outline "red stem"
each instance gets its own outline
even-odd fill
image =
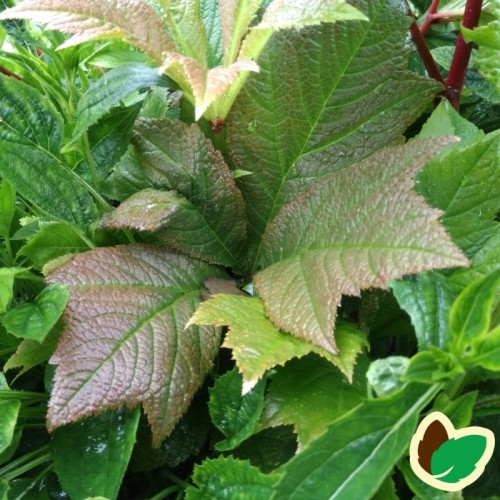
[[[10,77],[13,77],[17,79],[18,80],[22,80],[22,77],[21,77],[15,73],[5,68],[0,66],[0,73]]]
[[[459,99],[464,84],[467,68],[472,50],[472,43],[466,43],[461,33],[459,33],[448,76],[446,80],[446,86],[445,95],[455,109],[459,110]],[[465,28],[473,29],[477,26],[479,21],[483,0],[467,0],[463,17],[462,24]]]
[[[432,0],[432,2],[429,8],[426,18],[420,27],[420,31],[423,36],[427,32],[431,25],[433,21],[433,16],[437,11],[439,4],[440,0]]]
[[[413,21],[410,27],[410,32],[413,40],[422,59],[424,65],[429,76],[435,80],[445,85],[445,83],[435,62],[416,21]]]

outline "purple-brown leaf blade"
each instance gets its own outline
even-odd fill
[[[460,252],[437,220],[441,213],[425,204],[424,199],[412,191],[413,177],[426,161],[451,139],[434,138],[384,150],[360,163],[329,176],[309,189],[307,193],[285,206],[264,234],[262,257],[259,263],[264,270],[256,275],[255,283],[270,318],[278,327],[333,353],[337,351],[333,334],[337,309],[342,294],[358,295],[363,288],[386,287],[390,279],[430,269],[467,265],[468,261]]]
[[[133,407],[142,403],[152,428],[154,444],[158,445],[170,432],[189,405],[193,395],[200,386],[218,350],[220,337],[217,329],[206,327],[184,327],[200,303],[200,294],[205,280],[212,276],[222,276],[222,272],[212,266],[170,253],[160,246],[131,245],[119,247],[98,249],[78,256],[52,273],[46,280],[51,283],[63,283],[71,292],[65,315],[66,328],[51,361],[57,365],[48,413],[48,428],[52,429],[87,416],[123,406]]]

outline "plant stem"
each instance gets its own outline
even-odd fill
[[[168,487],[156,494],[148,500],[161,500],[165,498],[166,498],[173,493],[178,492],[180,490],[179,486],[175,485]]]
[[[435,80],[445,85],[445,83],[429,49],[421,32],[415,20],[413,21],[410,27],[410,33],[420,55],[426,70],[429,76]]]
[[[0,73],[10,77],[13,77],[18,80],[23,80],[22,77],[11,71],[5,68],[0,66]]]
[[[440,0],[432,0],[432,2],[429,8],[429,10],[426,17],[424,21],[420,27],[420,31],[423,37],[426,33],[430,27],[433,21],[433,16],[437,11],[439,4]]]
[[[472,43],[466,43],[461,32],[459,33],[449,73],[446,82],[445,97],[448,99],[455,109],[459,110],[459,100],[461,92],[463,88],[467,68],[472,50]],[[483,1],[481,0],[467,0],[463,17],[462,24],[465,28],[472,29],[478,25],[480,15]]]

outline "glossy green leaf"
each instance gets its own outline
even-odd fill
[[[193,477],[193,481],[196,487],[189,486],[186,490],[186,500],[206,500],[210,499],[217,500],[232,500],[236,498],[242,498],[256,500],[270,498],[273,492],[273,486],[276,481],[276,476],[263,474],[257,468],[252,466],[246,461],[237,460],[233,458],[220,457],[213,460],[206,460],[200,465],[195,466]]]
[[[450,420],[455,428],[459,429],[468,426],[472,419],[474,407],[478,395],[478,391],[473,391],[462,395],[452,401],[448,397],[443,391],[436,399],[433,406],[432,411],[439,411],[445,414]]]
[[[63,328],[62,322],[58,322],[41,343],[37,341],[28,339],[21,342],[17,348],[16,352],[7,360],[4,366],[4,371],[10,370],[16,368],[20,369],[16,377],[18,377],[27,371],[36,366],[47,361],[51,356],[55,350],[59,338]]]
[[[32,203],[61,220],[69,221],[83,227],[88,225],[97,218],[97,209],[87,189],[78,178],[58,157],[62,136],[62,120],[48,98],[35,89],[13,78],[0,77],[0,90],[2,97],[0,104],[0,114],[2,118],[0,125],[0,149],[2,153],[0,164],[0,175],[6,179],[18,193]]]
[[[210,391],[210,398],[209,407],[213,424],[228,438],[215,444],[215,448],[219,451],[225,451],[233,449],[255,432],[264,406],[264,400],[265,380],[261,380],[253,389],[242,396],[243,378],[236,368],[217,378],[214,386]]]
[[[215,2],[211,0],[200,0],[200,10],[203,22],[205,26],[205,31],[207,39],[207,62],[209,69],[222,64],[223,47],[222,46],[222,30],[219,6],[219,2]]]
[[[131,407],[143,404],[153,431],[153,441],[156,446],[169,434],[186,409],[211,366],[219,346],[219,332],[213,328],[192,327],[184,328],[199,304],[204,282],[211,276],[223,276],[223,272],[212,266],[173,254],[158,246],[129,245],[95,250],[79,255],[47,277],[48,283],[62,283],[70,290],[70,297],[64,318],[66,328],[50,363],[57,365],[48,413],[48,427],[54,429],[72,421],[125,405]]]
[[[448,345],[451,338],[449,322],[449,316],[452,305],[458,290],[451,284],[447,278],[438,272],[427,272],[413,276],[409,276],[399,281],[392,281],[390,286],[399,304],[410,316],[416,333],[419,349],[422,350],[431,345],[443,348]]]
[[[376,493],[386,477],[406,450],[417,425],[420,411],[436,395],[436,388],[417,385],[410,385],[390,397],[367,401],[336,421],[318,438],[281,468],[283,475],[277,486],[274,498],[287,500],[311,498],[349,499],[358,498],[369,498]]]
[[[0,453],[7,449],[13,438],[19,411],[22,403],[18,400],[0,398]],[[9,390],[5,377],[2,372],[0,374],[0,388],[2,391]]]
[[[430,161],[417,176],[416,190],[425,197],[431,205],[444,211],[441,221],[445,225],[453,239],[467,256],[473,256],[497,231],[498,223],[493,221],[499,208],[500,190],[499,160],[500,156],[500,133],[491,133],[484,138],[475,142],[469,146],[451,151],[444,157],[440,157]]]
[[[4,316],[2,321],[4,326],[8,332],[16,337],[34,340],[42,342],[61,316],[68,300],[68,292],[64,286],[56,284],[46,287],[38,294],[33,303],[23,303],[9,310]]]
[[[191,218],[203,222],[204,233],[200,235],[199,229],[185,236],[182,243],[178,240],[179,234],[168,238],[168,243],[193,256],[237,268],[241,265],[245,248],[246,228],[243,200],[221,155],[211,144],[196,125],[188,126],[179,121],[139,119],[136,124],[136,133],[133,139],[136,154],[148,180],[155,186],[174,191],[188,200],[198,213]],[[204,241],[198,241],[201,236]]]
[[[366,394],[366,383],[365,372],[369,361],[363,357],[356,367],[353,383],[349,383],[345,378],[331,363],[314,355],[310,355],[303,358],[290,360],[284,367],[280,367],[271,377],[271,383],[265,399],[265,409],[262,419],[262,426],[266,427],[292,424],[298,436],[299,450],[304,448],[323,433],[329,424],[362,402]]]
[[[307,193],[286,205],[267,228],[263,238],[260,265],[264,270],[257,274],[254,281],[269,317],[277,327],[333,353],[338,352],[333,332],[335,327],[336,309],[343,295],[359,295],[362,288],[386,287],[390,279],[435,268],[463,266],[469,264],[438,222],[439,212],[425,204],[423,199],[412,191],[413,177],[426,161],[451,140],[438,137],[384,150],[357,164],[333,174],[310,188]]]
[[[357,357],[366,343],[366,337],[353,326],[347,323],[341,323],[337,332],[337,336],[341,354],[333,355],[325,350],[279,331],[269,320],[265,315],[262,303],[258,298],[254,298],[227,294],[217,294],[207,301],[203,302],[189,322],[189,324],[224,326],[229,326],[229,331],[222,346],[233,349],[233,356],[243,376],[245,392],[254,386],[267,370],[277,365],[282,365],[294,357],[301,357],[313,352],[322,356],[335,365],[351,380]]]
[[[409,364],[410,360],[403,356],[390,356],[386,358],[374,360],[370,365],[366,374],[367,382],[377,397],[387,396],[401,389],[404,385],[403,376]]]
[[[64,489],[72,498],[81,499],[100,496],[110,499],[116,499],[125,473],[136,438],[136,432],[140,414],[139,409],[131,410],[122,409],[104,414],[65,426],[55,431],[51,444],[55,470]]]
[[[499,288],[500,280],[500,268],[498,270],[479,280],[473,282],[460,294],[453,304],[450,315],[450,326],[453,339],[453,344],[457,350],[462,350],[478,341],[480,341],[489,330],[492,305]]]
[[[407,71],[403,47],[406,43],[409,19],[393,0],[371,1],[362,0],[351,3],[369,17],[370,21],[343,21],[302,30],[275,34],[258,60],[260,73],[250,77],[227,118],[229,148],[233,166],[254,173],[237,180],[247,202],[252,264],[259,251],[260,241],[266,228],[284,204],[304,191],[309,184],[335,171],[346,167],[395,142],[402,142],[401,134],[421,113],[439,87]]]
[[[105,229],[115,229],[132,228],[140,231],[155,232],[159,240],[167,244],[172,248],[195,257],[214,263],[230,266],[237,266],[232,249],[242,246],[234,237],[226,242],[223,233],[226,228],[223,221],[209,220],[205,210],[201,210],[184,197],[173,191],[162,191],[147,189],[133,195],[112,212],[107,213],[102,220],[99,227]]]
[[[474,42],[478,44],[478,53],[474,60],[479,70],[485,77],[488,81],[492,83],[498,92],[500,92],[500,70],[498,66],[498,62],[500,58],[500,2],[497,0],[491,0],[492,7],[490,12],[494,13],[494,19],[487,24],[473,29],[473,30],[461,27],[462,34],[467,42]]]
[[[150,67],[143,64],[133,63],[128,64],[124,64],[107,72],[99,79],[95,81],[78,101],[77,109],[76,124],[73,132],[74,136],[79,135],[99,120],[113,107],[117,105],[126,97],[133,92],[139,90],[145,90],[153,86],[158,82],[159,76],[158,72]]]
[[[485,368],[491,370],[496,371],[500,370],[500,325],[485,336],[476,346],[476,353],[473,358],[472,362]]]
[[[0,268],[0,314],[5,313],[13,297],[13,289],[15,276],[22,273],[28,269],[22,268]]]
[[[19,249],[19,254],[28,257],[38,269],[42,269],[45,264],[51,260],[67,254],[84,252],[89,249],[89,244],[80,230],[74,226],[66,222],[41,222],[39,231],[33,237],[29,238],[28,243]]]
[[[439,476],[439,480],[445,482],[454,483],[470,475],[475,469],[477,463],[484,453],[486,449],[487,441],[484,435],[467,435],[457,439],[452,438],[444,442],[433,454],[431,460],[431,470],[433,476]]]
[[[0,194],[0,236],[7,237],[10,235],[10,229],[15,211],[15,191],[5,178],[1,181]]]

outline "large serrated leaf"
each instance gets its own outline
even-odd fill
[[[158,83],[159,75],[157,71],[143,64],[133,63],[122,65],[109,71],[101,78],[95,81],[78,101],[77,108],[76,124],[73,134],[76,136],[88,129],[88,127],[94,124],[108,112],[112,107],[118,105],[120,101],[136,90],[146,89]]]
[[[169,244],[181,246],[182,251],[206,260],[232,266],[237,269],[244,264],[244,257],[246,234],[245,212],[242,197],[222,156],[203,135],[196,125],[188,126],[178,121],[172,122],[167,120],[139,119],[136,125],[136,133],[133,139],[136,154],[146,176],[154,186],[175,191],[187,200],[196,212],[191,219],[201,224],[204,234],[208,236],[200,241],[200,230],[180,239],[169,238]],[[168,196],[175,198],[173,194]]]
[[[372,156],[363,162],[337,172],[314,186],[304,195],[285,206],[267,229],[263,239],[260,263],[264,270],[255,276],[255,283],[270,318],[278,327],[333,353],[337,352],[333,335],[336,313],[342,294],[358,295],[362,288],[385,287],[390,279],[430,269],[467,265],[468,261],[463,256],[437,221],[440,212],[426,205],[423,199],[412,191],[412,177],[431,156],[450,140],[444,139],[432,139],[387,149]]]
[[[358,498],[371,498],[392,468],[406,450],[417,425],[419,412],[436,395],[437,389],[414,384],[407,387],[391,397],[367,401],[336,421],[318,438],[281,468],[283,475],[276,488],[275,499],[297,500],[307,498],[325,498],[343,500]]]
[[[217,294],[201,305],[190,320],[189,324],[213,325],[218,326],[229,325],[229,331],[222,346],[231,348],[239,369],[242,373],[244,382],[243,388],[245,392],[251,389],[265,373],[265,371],[275,366],[284,364],[289,360],[295,357],[301,357],[313,352],[325,358],[339,368],[351,382],[357,356],[361,351],[366,342],[365,336],[353,326],[347,323],[342,323],[337,332],[341,355],[334,355],[321,348],[281,332],[273,325],[265,315],[263,305],[259,299],[234,295]]]
[[[259,59],[260,73],[250,78],[236,101],[227,121],[230,153],[234,166],[254,173],[237,180],[246,199],[253,258],[259,251],[260,241],[266,227],[285,203],[304,191],[308,184],[355,162],[392,143],[402,141],[401,135],[407,126],[417,118],[439,88],[436,84],[407,72],[404,54],[409,19],[395,0],[372,1],[361,0],[352,3],[371,19],[367,21],[344,21],[301,30],[275,34]]]
[[[123,38],[159,62],[163,61],[163,52],[175,50],[175,46],[168,36],[161,18],[147,1],[139,0],[132,2],[125,0],[27,0],[0,14],[0,19],[21,18],[46,23],[47,29],[61,30],[75,35],[61,46],[66,47],[87,41],[104,38]]]
[[[96,250],[80,255],[58,269],[47,278],[48,283],[62,283],[70,290],[70,296],[65,315],[66,329],[51,360],[57,366],[48,414],[48,425],[51,430],[87,416],[126,405],[132,407],[142,403],[152,427],[154,444],[158,445],[171,431],[188,406],[194,393],[200,386],[218,350],[219,334],[216,329],[195,327],[183,329],[199,303],[204,280],[212,276],[221,276],[222,272],[212,266],[169,253],[162,247],[139,245],[133,245]]]
[[[207,64],[210,69],[221,64],[223,55],[222,36],[221,20],[220,15],[219,3],[212,0],[200,0],[200,10],[203,22],[205,26],[205,31],[207,39]]]

